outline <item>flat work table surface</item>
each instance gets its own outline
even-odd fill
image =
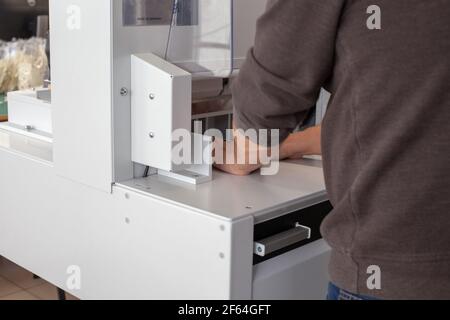
[[[147,178],[135,179],[119,184],[121,186],[139,191],[150,196],[162,199],[206,213],[222,217],[226,219],[235,220],[251,215],[255,217],[256,222],[261,222],[281,214],[306,207],[327,200],[323,172],[320,161],[314,160],[299,160],[280,163],[280,169],[278,175],[268,176],[263,176],[258,172],[249,176],[238,177],[214,170],[213,181],[194,186],[180,182],[175,182],[165,177],[155,175]]]

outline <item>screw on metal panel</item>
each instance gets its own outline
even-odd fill
[[[128,94],[128,89],[124,87],[122,89],[121,87],[120,94],[122,96],[127,96]]]
[[[247,207],[245,208],[250,210],[254,208],[251,206],[245,206]]]
[[[225,254],[224,253],[220,253],[219,256],[222,260],[223,259],[225,258]]]
[[[221,231],[225,231],[225,226],[223,225],[221,225],[220,228]]]
[[[150,94],[149,95],[150,100],[154,100],[156,96],[154,96],[156,95],[152,93]]]
[[[261,253],[262,252],[262,248],[261,247],[257,247],[257,251]]]
[[[130,224],[130,218],[126,217],[128,218],[125,218],[125,222],[126,224]]]
[[[125,195],[126,200],[127,199],[131,198],[130,197],[130,196],[127,192]]]
[[[155,133],[154,132],[150,132],[149,135],[149,137],[153,139],[155,137]]]
[[[25,128],[28,132],[29,131],[34,130],[34,127],[31,125],[26,125]]]

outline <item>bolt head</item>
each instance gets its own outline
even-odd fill
[[[125,88],[121,88],[120,92],[121,96],[127,96],[128,94],[128,89],[124,87]]]

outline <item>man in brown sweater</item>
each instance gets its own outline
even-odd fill
[[[237,129],[279,129],[281,134],[281,157],[295,157],[306,154],[322,153],[327,188],[334,210],[323,223],[322,234],[332,248],[330,275],[333,287],[346,297],[360,298],[366,296],[384,299],[450,299],[450,0],[279,0],[270,2],[267,12],[259,21],[256,42],[234,86],[235,120]],[[332,92],[332,97],[327,114],[322,126],[298,133],[292,132],[317,100],[321,86]],[[219,168],[234,174],[248,174],[258,167],[247,165],[224,165]],[[376,272],[380,275],[379,283],[370,281]]]

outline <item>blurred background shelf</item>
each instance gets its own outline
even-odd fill
[[[0,0],[0,40],[9,41],[13,38],[28,38],[34,36],[39,33],[39,28],[38,17],[48,15],[48,0]]]

